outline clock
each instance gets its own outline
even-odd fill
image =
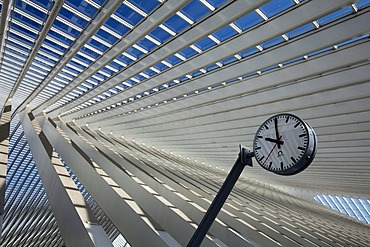
[[[265,169],[274,173],[281,175],[293,175],[299,173],[308,167],[315,157],[317,145],[317,139],[314,130],[304,121],[295,115],[287,113],[283,113],[271,117],[264,122],[258,129],[253,142],[253,148],[256,161]]]

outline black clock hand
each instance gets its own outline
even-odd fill
[[[278,143],[275,143],[275,144],[270,152],[264,162],[263,165],[267,162],[268,159],[271,155],[274,149],[276,148],[277,144]],[[281,135],[278,139],[277,141],[276,139],[276,142],[281,141],[280,140],[282,136]]]
[[[284,141],[272,139],[272,138],[267,137],[267,138],[264,139],[267,141],[272,142],[277,144],[278,145],[283,145],[284,143]]]
[[[278,124],[278,119],[276,118],[274,118],[274,122],[276,137],[277,141],[279,139]],[[281,150],[281,143],[277,142],[276,142],[279,150],[280,148]]]

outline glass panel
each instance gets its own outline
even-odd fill
[[[105,73],[110,75],[111,76],[115,73],[111,70],[105,67],[100,70],[101,71]],[[108,78],[105,76],[104,74],[105,78]]]
[[[88,22],[82,18],[73,13],[68,10],[64,8],[61,8],[58,15],[64,19],[68,21],[81,28],[84,28],[87,24]]]
[[[164,22],[165,26],[166,26],[175,32],[178,33],[180,32],[187,27],[191,25],[190,24],[177,15],[174,15],[168,19]]]
[[[124,67],[121,65],[113,61],[111,61],[108,65],[118,70],[119,71],[123,69]]]
[[[259,8],[268,18],[270,18],[275,15],[282,12],[290,7],[294,6],[294,3],[290,0],[274,0],[276,1],[271,1]]]
[[[149,76],[153,76],[156,75],[156,72],[152,71],[154,70],[149,69],[142,71]]]
[[[272,39],[261,44],[262,47],[266,49],[278,44],[284,42],[285,40],[280,36],[277,37]]]
[[[55,58],[54,60],[58,59],[58,61],[61,57],[62,56],[46,48],[42,47],[40,47],[40,51],[43,52],[44,52],[51,55],[54,59]]]
[[[159,27],[155,28],[150,34],[154,38],[161,42],[162,43],[164,42],[171,37],[172,37],[168,32]]]
[[[105,31],[101,29],[99,29],[95,35],[97,37],[113,45],[115,43],[118,41],[118,38],[117,38]]]
[[[329,47],[324,49],[308,54],[309,58],[311,56],[314,56],[325,52],[328,51],[332,50],[332,47]]]
[[[47,39],[45,39],[44,42],[45,44],[50,46],[64,53],[67,49],[62,46],[59,44],[51,41]]]
[[[348,6],[342,9],[317,20],[317,21],[321,27],[322,26],[339,19],[345,16],[352,14],[353,10],[351,7]]]
[[[136,83],[136,82],[130,79],[125,82],[127,82],[132,85],[135,85]]]
[[[157,47],[154,43],[149,40],[145,38],[141,40],[137,43],[137,44],[142,47],[148,51],[150,51],[156,47]]]
[[[117,63],[113,61],[112,61],[107,65],[114,68],[118,70],[118,71],[122,69],[124,67],[122,66]]]
[[[132,63],[133,61],[133,60],[125,56],[121,55],[119,55],[116,59],[128,65]]]
[[[73,61],[71,61],[67,64],[73,65],[72,66],[80,68],[82,70],[86,69],[85,68],[85,67],[78,63]]]
[[[288,61],[286,62],[281,63],[284,65],[284,66],[290,64],[303,60],[303,57],[298,57],[300,58],[296,58]]]
[[[210,65],[206,67],[205,68],[207,72],[211,71],[215,69],[219,68],[219,66],[215,64],[211,64],[213,65]]]
[[[57,20],[55,20],[53,24],[53,27],[57,28],[57,29],[62,31],[71,36],[75,38],[79,35],[80,32],[65,24]]]
[[[10,27],[15,29],[17,31],[26,36],[31,37],[29,38],[35,39],[37,38],[37,34],[34,34],[36,33],[30,31],[23,27],[17,25],[13,23],[12,24],[11,22]]]
[[[202,18],[205,15],[211,12],[211,10],[209,9],[203,4],[197,0],[193,0],[190,4],[186,5],[181,11],[182,12],[192,20],[195,22]]]
[[[91,57],[95,58],[95,59],[99,58],[100,55],[97,53],[89,49],[89,48],[84,47],[82,48],[81,48],[80,52],[82,52],[86,54]]]
[[[255,47],[253,47],[251,48],[246,50],[238,54],[240,55],[240,56],[244,58],[245,57],[247,57],[256,53],[260,51]]]
[[[207,2],[208,2],[213,6],[216,8],[220,6],[221,5],[227,1],[225,0],[207,0]]]
[[[179,54],[180,54],[186,58],[189,58],[197,54],[198,54],[195,50],[189,47],[179,52]]]
[[[274,65],[274,66],[269,67],[261,70],[262,73],[267,71],[280,68],[278,65]]]
[[[318,195],[314,197],[316,201],[337,211],[339,210],[342,213],[353,217],[366,223],[370,223],[370,216],[365,212],[364,207],[366,207],[370,208],[370,204],[368,200],[362,200],[353,198],[344,197],[336,196]]]
[[[237,58],[233,56],[228,58],[227,58],[221,61],[222,64],[225,65],[229,64],[237,60]]]
[[[140,9],[144,11],[145,13],[149,13],[155,9],[156,7],[160,5],[160,2],[155,0],[129,0],[129,2],[131,2]]]
[[[85,1],[81,0],[66,0],[65,3],[69,6],[75,9],[79,12],[91,18],[97,13],[98,9],[89,4]]]
[[[86,44],[90,45],[98,50],[102,52],[104,52],[108,50],[108,47],[93,39],[90,39],[88,43]]]
[[[91,1],[96,3],[101,6],[103,6],[104,3],[105,5],[106,0],[91,0]]]
[[[25,53],[29,53],[30,51],[30,49],[26,48],[19,44],[9,40],[7,40],[6,43],[8,45],[10,45],[17,49],[18,49],[25,52]],[[8,46],[11,50],[13,48],[11,48]],[[14,50],[14,52],[17,52],[18,54],[18,52]],[[19,53],[22,54],[20,51]]]
[[[238,26],[241,30],[245,31],[245,30],[254,26],[263,21],[262,17],[255,12],[254,11],[234,21],[234,24]]]
[[[132,47],[128,49],[127,48],[126,52],[131,55],[137,58],[139,58],[145,54],[139,50]]]
[[[104,74],[99,71],[100,72],[95,73],[95,77],[96,76],[101,79],[104,80],[106,80],[108,77]]]
[[[129,23],[134,26],[140,22],[143,18],[143,16],[142,16],[127,6],[123,4],[116,10],[115,14]]]
[[[208,49],[216,45],[216,43],[209,38],[207,37],[206,37],[201,40],[195,43],[195,45],[203,51]]]
[[[213,34],[216,38],[222,42],[223,41],[228,39],[233,36],[237,34],[237,33],[233,28],[228,25],[223,28],[222,28],[214,33]]]
[[[131,29],[124,25],[120,23],[114,19],[110,17],[105,23],[104,25],[111,29],[115,32],[122,36],[123,36],[131,30]]]
[[[22,1],[15,1],[15,8],[19,8],[20,10],[24,11],[28,14],[29,14],[37,19],[42,21],[46,19],[47,15],[41,11],[26,3]]]
[[[20,42],[19,43],[19,44],[31,46],[33,46],[33,42],[29,41],[29,40],[19,36],[18,35],[11,32],[11,31],[9,32],[8,33],[8,37],[15,39]],[[7,41],[8,42],[10,42],[9,38]]]
[[[359,9],[361,10],[365,8],[370,6],[370,1],[368,0],[361,0],[357,2],[356,5],[358,8]]]
[[[37,66],[33,64],[29,67],[32,68],[32,71],[36,72],[44,77],[45,75],[43,74],[48,74],[46,73],[50,72]]]
[[[292,31],[286,33],[286,35],[290,38],[294,38],[303,34],[310,31],[315,29],[315,26],[311,23],[309,23]]]
[[[140,75],[136,75],[133,77],[141,81],[146,80],[146,78],[144,76]]]
[[[153,66],[154,67],[159,70],[162,71],[168,69],[168,67],[162,63],[159,63]]]
[[[52,38],[56,39],[62,43],[67,44],[69,47],[73,42],[73,41],[66,37],[52,30],[49,30],[48,36],[52,37]]]
[[[88,79],[90,82],[94,82],[95,84],[99,84],[100,82],[101,81],[94,78],[95,77],[91,77]]]
[[[199,71],[196,71],[190,74],[194,77],[196,77],[204,73],[202,73],[202,72],[198,70]]]
[[[76,58],[76,59],[81,61],[87,64],[91,64],[93,61],[89,59],[84,56],[82,56],[78,54],[76,54],[74,58]]]
[[[70,77],[74,77],[72,78],[77,77],[75,76],[79,74],[80,73],[72,68],[66,66],[63,70],[66,71],[65,74]],[[71,73],[66,73],[69,72]]]
[[[50,10],[53,4],[54,3],[50,0],[32,0],[34,1],[30,1],[48,10]]]
[[[42,25],[38,23],[33,20],[30,19],[25,16],[19,14],[15,12],[13,12],[13,19],[17,20],[18,21],[27,26],[29,26],[34,29],[38,30],[42,28]]]
[[[177,57],[173,55],[174,56],[169,57],[166,59],[164,59],[170,63],[170,64],[175,65],[183,61]]]
[[[37,59],[37,55],[36,54],[35,60],[32,62],[35,63],[37,65],[39,65],[43,67],[45,67],[49,70],[51,70],[52,66],[49,65],[42,62]]]

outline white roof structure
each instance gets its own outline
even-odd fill
[[[122,1],[104,0],[65,1],[3,0],[1,4],[0,31],[0,97],[1,121],[6,118],[6,105],[11,105],[11,116],[8,150],[2,246],[63,246],[66,242],[52,210],[38,163],[35,159],[43,154],[36,154],[30,137],[34,128],[39,137],[44,131],[53,149],[54,158],[60,166],[64,166],[89,206],[110,240],[126,236],[98,200],[85,185],[66,157],[56,144],[62,141],[48,136],[48,130],[41,117],[51,120],[66,137],[66,141],[91,158],[91,166],[98,170],[101,163],[88,155],[87,148],[93,145],[108,157],[108,151],[101,151],[107,145],[120,142],[132,156],[157,164],[159,159],[175,162],[185,177],[205,169],[205,174],[216,174],[218,184],[231,168],[238,154],[240,144],[251,148],[256,130],[263,121],[276,113],[287,112],[298,115],[312,126],[318,137],[318,152],[312,164],[301,174],[289,177],[279,176],[267,172],[257,165],[246,168],[241,179],[257,190],[259,185],[269,191],[278,190],[301,199],[314,201],[313,196],[320,194],[370,199],[370,9],[370,0],[284,0],[260,1],[194,0],[190,1],[168,0],[126,0]],[[169,243],[184,245],[181,238],[153,224],[152,228]],[[86,143],[81,145],[63,126],[71,126]],[[157,222],[155,214],[143,210],[150,220]],[[257,246],[264,242],[257,238],[248,240]],[[141,208],[144,203],[128,193]],[[100,148],[89,136],[104,143]],[[103,169],[119,187],[126,189]],[[166,164],[163,169],[176,169]],[[32,117],[39,121],[39,130]],[[211,242],[223,241],[216,237]],[[24,225],[28,230],[20,231]]]

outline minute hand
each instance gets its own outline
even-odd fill
[[[278,119],[276,118],[274,118],[274,126],[275,128],[276,138],[277,140],[281,139],[278,137],[280,136],[278,130]],[[280,148],[281,150],[281,144],[278,142],[276,142],[279,150]]]

